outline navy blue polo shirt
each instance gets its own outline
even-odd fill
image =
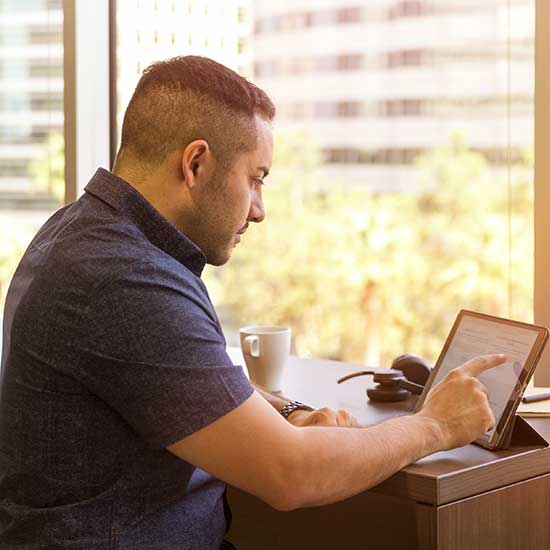
[[[254,392],[241,367],[234,366],[226,353],[224,337],[216,314],[200,276],[206,261],[200,249],[173,226],[127,182],[100,168],[80,199],[55,213],[39,231],[23,257],[10,286],[5,307],[0,402],[0,549],[98,549],[197,550],[218,549],[226,529],[223,483],[167,451],[166,447],[215,421],[245,401]]]

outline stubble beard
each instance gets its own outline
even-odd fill
[[[209,192],[205,198],[206,206],[204,211],[207,224],[208,237],[205,248],[209,249],[204,251],[207,258],[207,263],[214,266],[221,266],[225,264],[230,260],[235,243],[235,233],[221,235],[217,229],[225,226],[225,218],[222,213],[224,208],[224,203],[223,196],[225,183],[219,173],[215,173],[209,186]],[[216,209],[214,212],[211,205],[215,205]]]

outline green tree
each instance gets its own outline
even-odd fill
[[[387,294],[385,282],[399,279],[402,272],[403,250],[415,251],[415,233],[408,228],[414,219],[416,204],[413,195],[373,195],[365,188],[324,181],[319,175],[320,155],[318,147],[304,133],[296,132],[278,137],[272,179],[265,189],[268,216],[265,224],[251,228],[229,264],[218,270],[215,300],[229,308],[238,323],[286,323],[293,327],[295,350],[303,356],[318,355],[351,360],[378,360],[385,325],[389,323],[384,302]]]
[[[468,149],[464,139],[457,134],[450,143],[418,159],[425,184],[416,192],[375,194],[350,182],[323,181],[319,174],[321,154],[313,141],[300,131],[277,136],[273,174],[265,190],[268,216],[265,223],[251,228],[228,265],[207,273],[214,300],[229,309],[235,325],[254,323],[289,324],[293,329],[295,351],[304,356],[323,356],[358,362],[385,363],[404,350],[435,359],[458,310],[463,307],[526,319],[532,310],[530,288],[532,232],[529,228],[532,206],[527,164],[515,168],[509,194],[503,181],[493,176],[482,156]],[[511,219],[508,194],[512,195],[517,210]],[[515,270],[512,287],[507,283],[511,264]],[[514,296],[514,306],[511,312],[509,294]],[[513,259],[508,261],[511,241]]]
[[[417,288],[423,292],[411,304],[416,320],[411,319],[403,335],[403,342],[412,349],[422,349],[425,355],[435,358],[458,310],[463,307],[498,315],[530,320],[532,308],[532,186],[525,170],[528,160],[520,166],[512,167],[509,188],[505,179],[497,172],[490,170],[483,156],[470,150],[463,136],[456,134],[450,142],[419,158],[417,162],[424,172],[425,187],[418,197],[419,218],[421,222],[417,226],[424,269]],[[425,338],[425,333],[437,336]]]
[[[63,203],[65,195],[64,164],[64,138],[62,134],[57,132],[52,132],[41,150],[37,158],[30,162],[29,171],[33,178],[33,184],[36,190],[46,191],[49,195],[57,200],[60,205]]]

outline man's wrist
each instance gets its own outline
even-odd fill
[[[431,454],[445,449],[445,440],[443,430],[441,424],[435,419],[427,415],[420,413],[418,413],[412,417],[422,425],[422,432],[424,435],[424,446],[427,454]]]

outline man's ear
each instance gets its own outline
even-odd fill
[[[196,186],[202,180],[209,178],[212,168],[213,161],[212,154],[207,141],[203,139],[198,139],[188,144],[183,151],[181,157],[181,169],[185,185],[190,189]]]

